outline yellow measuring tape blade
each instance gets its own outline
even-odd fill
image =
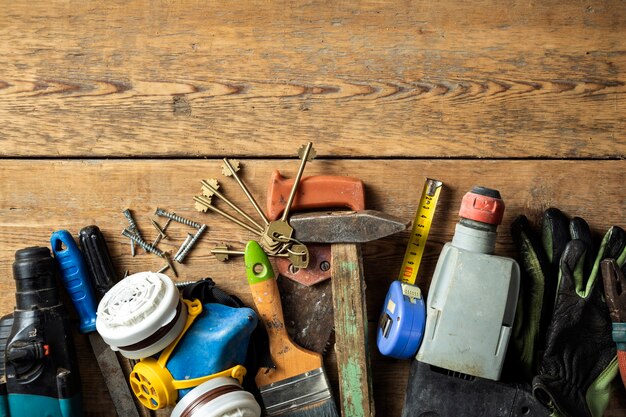
[[[400,274],[399,280],[404,283],[414,285],[417,277],[417,275],[431,226],[439,196],[443,183],[437,180],[427,178],[423,190],[414,221],[411,233],[405,254]]]

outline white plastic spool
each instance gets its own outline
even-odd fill
[[[170,278],[164,274],[151,272],[141,272],[129,276],[120,281],[105,294],[98,306],[96,324],[97,331],[112,349],[118,351],[128,359],[139,359],[151,356],[159,352],[169,345],[183,330],[187,317],[187,308],[180,298],[179,292]],[[170,327],[166,333],[155,338],[155,333],[165,327]],[[176,314],[179,308],[181,313]],[[152,342],[151,338],[157,339]]]
[[[235,379],[227,377],[219,377],[210,380],[196,387],[181,399],[172,411],[171,417],[260,417],[261,413],[261,408],[254,398],[252,394],[244,390]]]

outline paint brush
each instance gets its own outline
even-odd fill
[[[267,255],[256,241],[249,241],[246,247],[244,256],[247,278],[256,308],[269,336],[270,352],[275,368],[261,368],[256,375],[255,381],[260,390],[267,416],[304,417],[339,417],[326,374],[323,368],[322,358],[319,353],[309,351],[297,345],[289,338],[285,325],[280,296],[273,269]]]

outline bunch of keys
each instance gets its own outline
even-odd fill
[[[205,212],[210,210],[224,217],[247,230],[259,236],[258,241],[260,245],[269,256],[285,257],[290,260],[294,268],[307,268],[309,260],[309,253],[307,247],[293,237],[293,229],[289,223],[288,219],[297,188],[301,178],[307,161],[314,159],[316,154],[310,141],[306,146],[302,146],[298,152],[301,163],[287,202],[281,218],[270,222],[256,201],[243,181],[237,173],[240,169],[238,161],[224,158],[222,170],[223,175],[234,178],[254,208],[261,219],[262,223],[258,222],[218,191],[220,185],[216,179],[202,180],[202,195],[194,197],[195,207],[198,211]],[[220,245],[213,249],[212,253],[221,261],[227,261],[230,255],[243,255],[243,251],[232,250],[226,245]],[[238,213],[243,219],[234,216],[213,205],[212,201],[213,197],[217,197]]]

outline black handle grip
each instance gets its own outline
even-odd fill
[[[97,300],[101,299],[104,295],[116,282],[116,274],[106,242],[99,228],[94,225],[89,225],[80,230],[79,235],[80,244],[90,273]]]

